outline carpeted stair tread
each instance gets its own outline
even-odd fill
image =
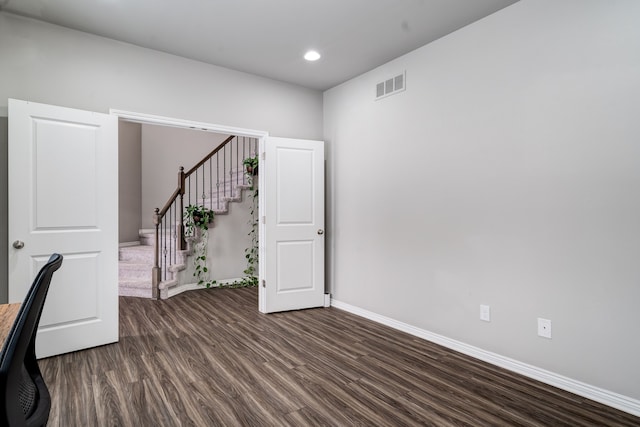
[[[136,246],[132,246],[124,247],[119,249],[119,260],[124,262],[131,261],[148,261],[153,264],[154,252],[154,247],[145,245],[138,245]]]
[[[123,280],[119,280],[119,284],[120,288],[132,288],[151,289],[152,285],[151,280],[126,279],[121,279]]]

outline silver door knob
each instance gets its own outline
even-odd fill
[[[16,249],[22,249],[24,246],[24,242],[22,241],[17,240],[13,242],[13,247]]]
[[[324,231],[321,229],[320,228],[317,232],[318,235],[323,235]]]

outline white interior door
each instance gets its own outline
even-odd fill
[[[36,342],[37,357],[45,357],[118,341],[118,308],[117,265],[118,255],[117,120],[115,116],[9,99],[9,302],[22,302],[37,272],[54,251],[64,255],[62,267],[54,275],[44,307]]]
[[[260,262],[261,275],[260,294],[260,312],[273,312],[318,307],[324,305],[324,150],[324,143],[320,141],[301,140],[267,137],[264,143],[265,158],[261,165],[260,197],[263,219],[262,248]]]

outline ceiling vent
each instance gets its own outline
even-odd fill
[[[376,100],[386,97],[391,95],[405,90],[406,84],[406,71],[401,74],[381,82],[376,85]]]

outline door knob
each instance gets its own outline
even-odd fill
[[[324,231],[321,229],[320,228],[317,232],[318,235],[323,235]]]
[[[22,241],[17,240],[13,242],[13,247],[16,249],[22,249],[24,246],[24,242]]]

